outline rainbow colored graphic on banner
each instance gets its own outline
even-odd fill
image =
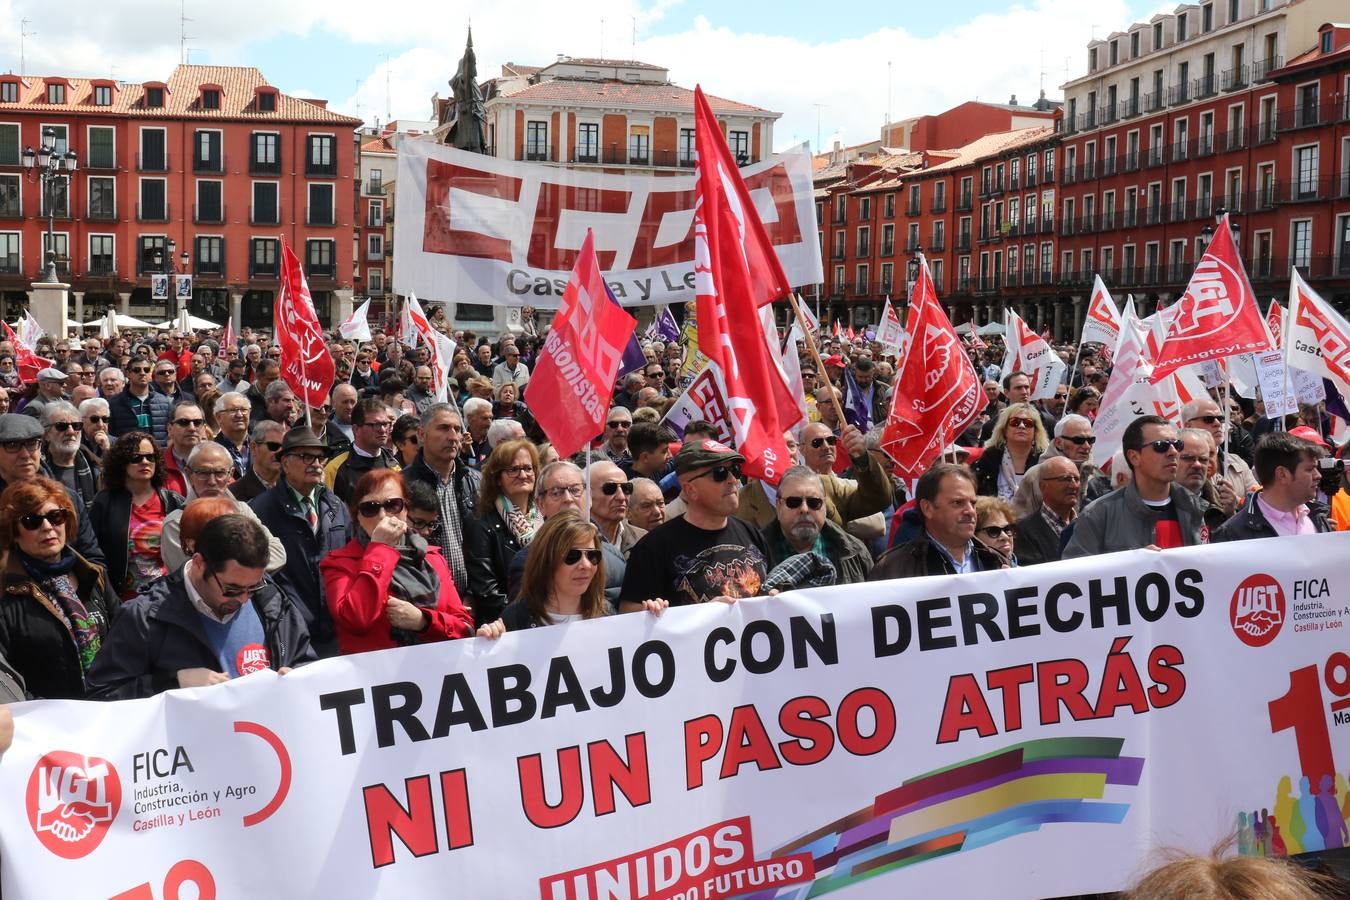
[[[1029,741],[912,778],[876,798],[872,804],[773,850],[771,856],[811,852],[819,876],[812,884],[781,892],[762,892],[744,895],[744,900],[761,900],[772,897],[817,898],[860,881],[934,858],[972,850],[1051,824],[1070,823],[1120,824],[1128,811],[1129,803],[1101,802],[1107,784],[1138,786],[1145,759],[1121,756],[1122,738],[1080,737]]]

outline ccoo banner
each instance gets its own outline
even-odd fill
[[[1141,551],[1025,569],[794,592],[779,597],[611,619],[329,660],[281,677],[267,671],[221,686],[120,703],[37,702],[16,707],[16,742],[0,761],[0,854],[5,898],[169,898],[191,882],[201,898],[430,896],[452,884],[460,896],[588,900],[635,898],[986,896],[1032,898],[1120,889],[1150,863],[1156,846],[1202,850],[1233,831],[1249,852],[1292,854],[1345,844],[1344,774],[1350,767],[1350,595],[1343,569],[1350,536],[1336,534],[1160,552]]]
[[[394,225],[400,260],[394,275],[394,291],[427,298],[556,309],[589,228],[594,233],[596,252],[613,294],[622,306],[667,304],[694,300],[694,174],[666,177],[575,171],[539,163],[519,162],[469,153],[426,141],[402,138],[398,146],[399,213]],[[810,156],[804,144],[742,169],[743,178],[791,285],[797,286],[822,282]]]

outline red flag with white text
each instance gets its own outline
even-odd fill
[[[720,371],[737,450],[746,457],[744,472],[775,485],[791,462],[782,432],[796,423],[794,403],[779,361],[772,359],[769,340],[758,307],[788,294],[790,288],[716,119],[700,88],[695,89],[695,122],[696,126],[695,283],[700,348]]]
[[[9,324],[0,320],[4,327],[7,338],[15,348],[15,361],[21,382],[28,384],[36,381],[38,372],[45,368],[53,366],[54,361],[39,356],[25,343],[19,338]]]
[[[903,481],[918,479],[941,453],[980,413],[987,403],[980,380],[950,322],[938,301],[926,260],[922,259],[907,320],[909,347],[894,378],[891,408],[883,435],[882,445],[897,462],[897,474]]]
[[[1306,283],[1296,269],[1291,272],[1286,350],[1286,361],[1288,366],[1317,374],[1331,380],[1342,396],[1350,396],[1350,323]]]
[[[1149,378],[1155,383],[1179,368],[1214,359],[1274,349],[1252,288],[1232,238],[1228,218],[1225,214],[1182,296],[1156,356],[1154,369]]]
[[[281,266],[281,283],[274,305],[274,335],[282,356],[279,361],[283,380],[301,400],[312,408],[320,408],[326,403],[335,378],[335,365],[319,322],[299,259],[283,239]]]
[[[562,458],[578,452],[602,430],[625,347],[636,328],[636,320],[618,305],[610,294],[594,250],[594,237],[589,229],[563,294],[561,307],[554,318],[525,391],[526,402],[540,426]]]
[[[1283,312],[1277,300],[1272,300],[1266,316],[1267,327],[1270,333],[1274,348],[1282,348],[1283,316]]]

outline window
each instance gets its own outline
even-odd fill
[[[220,223],[224,221],[223,193],[223,182],[216,180],[198,180],[196,183],[197,195],[194,213],[194,222],[201,223]]]
[[[1240,12],[1240,0],[1229,0],[1228,7],[1228,21],[1230,24],[1238,21]]]
[[[162,235],[142,235],[138,239],[137,272],[141,274],[164,271],[164,263],[166,251],[166,238]]]
[[[308,225],[326,226],[335,224],[334,196],[334,185],[325,183],[308,184],[308,207],[306,220]]]
[[[921,189],[919,184],[910,185],[907,215],[911,216],[918,215],[920,211],[921,199]]]
[[[329,240],[307,240],[306,245],[306,271],[308,275],[331,277],[335,276],[335,241]]]
[[[1098,65],[1098,52],[1097,48],[1090,48],[1089,53],[1089,72],[1095,72]]]
[[[579,123],[576,152],[577,156],[576,161],[593,163],[598,161],[599,139],[599,123]],[[688,131],[692,136],[692,130],[681,131],[681,140],[683,141],[684,132]],[[680,157],[683,161],[683,149]]]
[[[1318,124],[1319,119],[1318,112],[1319,84],[1314,82],[1299,86],[1297,90],[1297,113],[1296,124],[1300,127]]]
[[[548,159],[548,123],[544,121],[527,121],[526,126],[526,144],[525,151],[527,160],[541,161]]]
[[[1162,22],[1154,23],[1153,30],[1153,48],[1155,51],[1163,47],[1164,39],[1164,31]]]
[[[253,182],[252,203],[250,220],[252,224],[266,224],[275,225],[280,223],[279,206],[279,185],[275,182]]]
[[[868,293],[869,277],[870,273],[868,264],[859,264],[856,269],[856,291],[859,295]]]
[[[871,197],[861,197],[859,200],[859,217],[860,221],[868,221],[872,218],[870,209],[871,201]]]
[[[164,89],[160,87],[147,87],[145,91],[144,106],[148,108],[162,108],[164,105]]]
[[[194,171],[201,172],[223,172],[223,157],[221,151],[221,145],[222,135],[220,131],[210,130],[199,130],[194,133],[193,142],[193,163]]]
[[[1319,159],[1319,144],[1295,148],[1294,165],[1295,187],[1295,199],[1310,199],[1316,197]]]
[[[1110,65],[1116,65],[1119,61],[1119,50],[1118,41],[1112,41],[1109,46],[1109,55]]]
[[[843,294],[846,289],[845,271],[843,266],[836,266],[834,269],[834,292],[837,294]]]
[[[203,89],[201,97],[201,108],[209,110],[217,110],[220,108],[221,96],[220,91],[213,89]]]
[[[1214,12],[1212,3],[1203,4],[1201,11],[1202,17],[1202,31],[1206,34],[1214,29]]]
[[[86,154],[86,167],[100,169],[112,169],[116,168],[115,153],[115,128],[99,126],[88,128],[88,146]]]
[[[337,168],[335,151],[336,139],[334,135],[320,134],[312,134],[307,136],[306,173],[310,176],[335,176]]]
[[[749,142],[749,132],[741,130],[730,130],[728,134],[728,144],[732,154],[738,166],[744,166],[753,161],[750,155]]]
[[[846,234],[843,230],[835,232],[834,252],[833,255],[835,259],[843,259],[845,255],[845,246]]]
[[[1177,42],[1185,41],[1188,36],[1188,23],[1186,14],[1184,13],[1177,16]]]
[[[18,166],[21,160],[20,147],[20,126],[16,124],[0,124],[0,165]]]
[[[857,249],[856,256],[860,258],[870,256],[870,227],[860,227],[857,232]]]
[[[138,219],[142,221],[155,222],[163,222],[168,220],[168,209],[166,180],[161,178],[142,178],[139,185],[140,193],[138,208]]]
[[[895,214],[895,193],[888,193],[884,195],[883,204],[883,218],[893,218]]]
[[[166,133],[164,129],[158,128],[141,128],[140,133],[140,147],[139,170],[144,171],[150,171],[154,172],[167,171]]]
[[[681,166],[692,166],[696,155],[695,129],[689,128],[682,128],[679,133],[678,154],[678,161]]]
[[[0,82],[0,102],[7,102],[12,103],[18,101],[18,83],[13,81]]]
[[[1333,32],[1329,29],[1321,34],[1321,53],[1326,54],[1330,53],[1332,51],[1333,43]]]
[[[1197,176],[1197,191],[1196,214],[1199,218],[1211,215],[1213,194],[1213,177],[1211,173],[1205,173]]]
[[[21,175],[0,175],[0,218],[18,218],[22,215],[21,192]]]
[[[107,234],[95,234],[89,236],[89,257],[88,274],[93,275],[107,276],[115,273],[114,236]]]
[[[250,171],[256,174],[280,174],[281,169],[279,148],[280,140],[280,134],[268,132],[254,132],[251,136]]]
[[[909,222],[907,228],[907,238],[906,249],[909,251],[915,251],[920,247],[919,222]]]
[[[200,236],[195,239],[195,274],[200,275],[219,276],[224,274],[223,261],[224,257],[223,248],[224,238],[217,236]]]
[[[257,94],[256,103],[257,110],[260,112],[274,112],[276,109],[276,92],[264,91]]]
[[[889,295],[892,290],[893,284],[893,269],[894,267],[892,263],[884,263],[881,265],[880,286],[881,293]]]
[[[932,231],[932,241],[930,249],[934,251],[941,251],[945,246],[945,222],[942,220],[937,220],[933,222]]]
[[[645,125],[630,125],[628,141],[629,165],[649,165],[651,161],[650,150],[650,127]]]
[[[368,235],[367,246],[367,260],[382,260],[384,251],[384,244],[383,235],[377,234]]]
[[[58,83],[48,83],[46,92],[48,104],[64,104],[66,88],[64,84]]]
[[[384,291],[384,273],[383,269],[376,268],[367,270],[367,285],[368,293],[375,295],[381,295]]]
[[[945,189],[946,185],[945,181],[939,181],[934,184],[934,188],[933,211],[945,211],[946,207]]]
[[[16,232],[0,232],[0,274],[21,274],[22,270],[20,247],[20,234]]]
[[[1338,234],[1336,250],[1337,266],[1337,274],[1342,275],[1350,274],[1350,216],[1342,216],[1338,222]],[[0,261],[4,256],[0,255]]]
[[[110,106],[112,103],[112,87],[105,85],[95,85],[93,93],[94,106]]]
[[[886,257],[894,254],[894,239],[895,225],[890,222],[882,226],[882,235],[881,254]]]
[[[1140,54],[1140,32],[1137,31],[1130,34],[1130,54],[1131,58],[1137,58]]]
[[[377,168],[373,168],[368,171],[366,193],[374,195],[384,195],[384,190],[382,180],[382,169]]]
[[[88,218],[105,221],[116,219],[115,186],[115,179],[111,177],[99,176],[88,178]]]
[[[52,234],[49,242],[48,235],[44,232],[42,236],[42,247],[43,255],[39,263],[44,267],[46,263],[46,254],[48,250],[53,251],[54,261],[58,271],[64,273],[69,272],[70,263],[69,246],[69,233],[57,232]]]
[[[276,276],[278,272],[278,240],[270,238],[255,238],[251,240],[250,257],[250,275]]]
[[[1290,260],[1292,265],[1306,270],[1311,260],[1312,224],[1310,220],[1297,220],[1291,223]]]
[[[377,200],[371,200],[368,209],[367,227],[376,228],[384,227],[384,205],[383,201]]]

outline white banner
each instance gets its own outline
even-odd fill
[[[40,702],[16,706],[15,744],[0,759],[0,852],[5,900],[169,898],[190,882],[194,898],[460,897],[559,900],[756,897],[1044,897],[1122,889],[1167,847],[1202,852],[1236,830],[1245,846],[1293,853],[1338,845],[1342,823],[1334,773],[1350,770],[1350,587],[1343,575],[1350,537],[1343,533],[1167,551],[1137,551],[1030,568],[822,589],[546,628],[327,660],[279,677],[268,670],[219,686],[118,703]]]
[[[654,305],[694,300],[693,174],[670,177],[608,174],[471,154],[429,141],[405,138],[398,145],[399,214],[393,227],[400,258],[394,274],[394,292],[436,299],[556,309],[588,228],[594,230],[597,254],[613,294],[622,305]],[[803,144],[741,170],[749,190],[791,285],[798,286],[823,282],[809,152]]]
[[[1288,375],[1284,360],[1284,353],[1280,350],[1273,350],[1252,355],[1254,360],[1261,396],[1264,406],[1264,415],[1269,418],[1276,418],[1298,412],[1298,401],[1293,391],[1294,383]]]

